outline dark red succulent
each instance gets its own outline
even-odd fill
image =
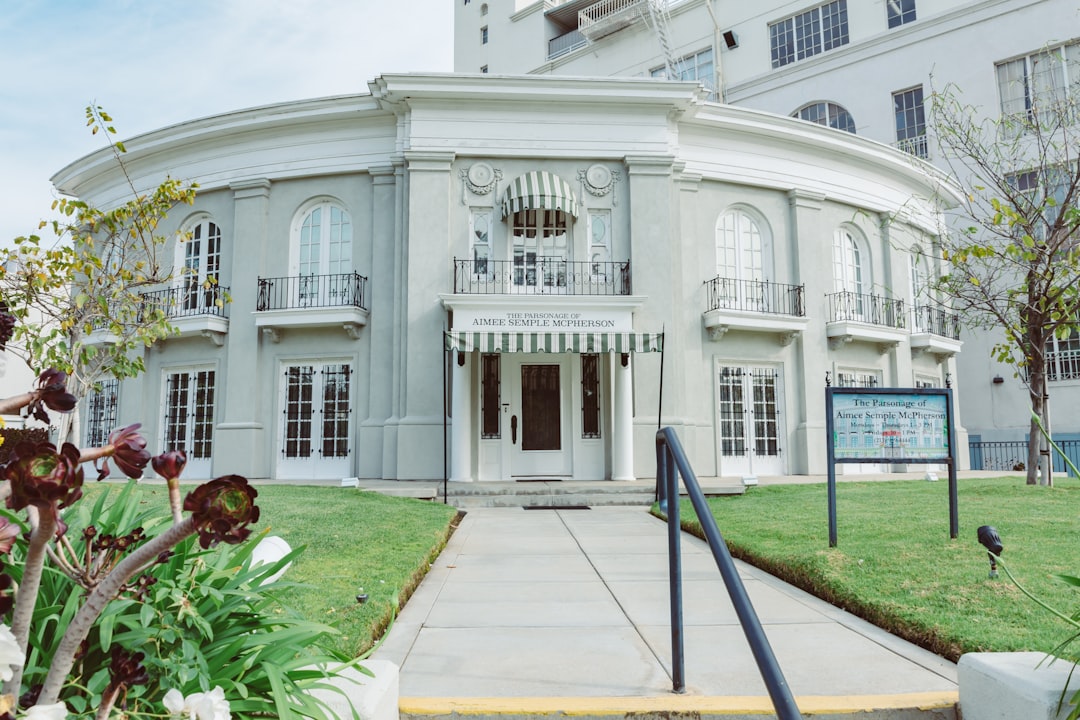
[[[30,505],[41,508],[54,507],[66,507],[81,497],[84,474],[79,461],[80,452],[73,444],[65,443],[59,452],[52,443],[33,443],[23,442],[16,445],[9,459],[0,469],[0,478],[10,481],[11,493],[6,501],[9,509],[20,510]]]
[[[6,616],[11,613],[14,606],[15,595],[17,589],[13,579],[8,573],[0,573],[0,617]]]
[[[183,503],[183,510],[191,512],[198,530],[200,544],[204,549],[219,542],[237,544],[245,540],[250,533],[249,524],[257,522],[260,512],[254,502],[257,492],[243,476],[230,475],[217,478],[201,485],[188,494]]]
[[[186,465],[186,453],[182,450],[171,450],[151,458],[151,463],[154,471],[164,479],[170,480],[179,478],[183,471]]]
[[[15,316],[7,312],[7,307],[5,303],[0,303],[0,349],[5,349],[7,342],[11,339],[16,324],[16,320]]]
[[[32,392],[34,397],[28,405],[28,412],[38,420],[49,423],[49,417],[43,406],[58,412],[69,412],[74,409],[77,400],[73,394],[67,392],[66,385],[67,376],[65,372],[51,368],[42,373],[37,380],[37,386]]]
[[[99,465],[95,465],[98,471],[98,480],[102,480],[109,475],[108,457],[112,457],[119,469],[129,478],[141,478],[144,469],[150,460],[150,454],[146,447],[146,440],[138,431],[142,423],[136,423],[114,430],[108,437],[107,442],[103,449],[104,455]]]

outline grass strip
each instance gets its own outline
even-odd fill
[[[1080,606],[1080,594],[1053,576],[1060,573],[1079,575],[1078,558],[1080,482],[1072,478],[1058,480],[1055,487],[1027,486],[1022,478],[962,479],[959,484],[960,537],[949,539],[947,481],[841,482],[837,490],[838,547],[829,549],[826,484],[759,486],[740,496],[708,498],[708,504],[731,554],[916,644],[955,661],[962,653],[977,651],[1051,651],[1070,632],[1067,624],[1030,601],[1007,578],[988,579],[988,556],[975,537],[978,525],[995,525],[1004,541],[1003,555],[1015,577],[1039,597],[1071,616]],[[689,501],[682,501],[683,527],[701,537],[700,526]]]

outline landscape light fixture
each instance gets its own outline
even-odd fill
[[[990,567],[989,578],[998,578],[996,558],[1003,552],[1003,545],[1000,536],[994,527],[986,525],[978,527],[977,532],[978,541],[987,549],[990,563]]]

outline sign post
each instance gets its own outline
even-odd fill
[[[829,547],[837,546],[836,488],[835,463],[868,463],[947,464],[949,472],[949,504],[950,538],[958,538],[958,499],[956,469],[955,425],[953,419],[952,389],[931,388],[848,388],[826,387],[826,419],[828,480]]]

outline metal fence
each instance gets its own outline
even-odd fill
[[[597,296],[629,295],[631,291],[630,262],[616,262],[569,261],[558,258],[538,257],[504,261],[454,259],[454,293],[461,294],[541,294],[576,296],[587,295]]]
[[[293,276],[273,278],[258,278],[258,286],[257,311],[310,308],[341,307],[355,307],[366,309],[365,296],[367,278],[355,273]]]
[[[708,298],[707,310],[725,309],[805,317],[804,286],[783,284],[769,281],[743,280],[718,276],[706,282]]]
[[[829,321],[854,321],[900,329],[905,329],[904,301],[871,294],[855,293],[846,291],[827,295],[830,310]]]
[[[982,470],[1008,472],[1025,472],[1028,455],[1028,441],[981,441],[969,442],[969,452],[971,470]],[[1055,440],[1055,443],[1074,465],[1080,466],[1080,440]],[[1052,450],[1053,470],[1057,473],[1068,472],[1068,476],[1075,476],[1061,455]]]

